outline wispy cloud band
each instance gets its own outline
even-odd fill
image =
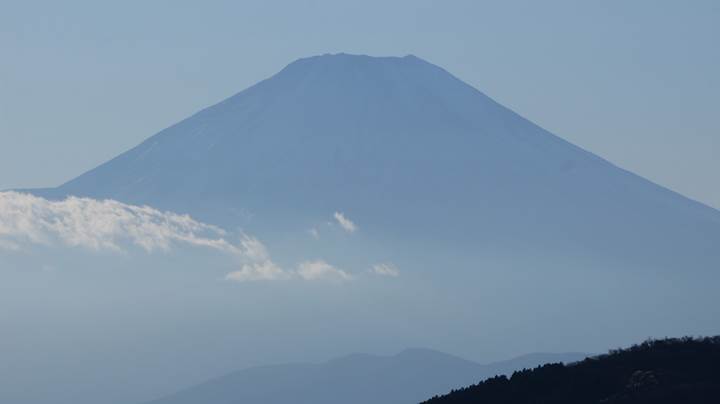
[[[22,251],[35,245],[56,246],[102,251],[122,252],[132,248],[138,248],[146,252],[169,251],[178,246],[200,247],[215,250],[233,257],[241,268],[226,275],[226,280],[248,281],[301,279],[311,281],[324,279],[351,280],[351,275],[321,260],[301,262],[295,270],[285,270],[273,262],[265,245],[253,237],[241,232],[236,243],[228,241],[229,236],[226,231],[218,227],[197,221],[189,216],[163,211],[147,206],[135,206],[112,200],[101,200],[73,197],[58,201],[52,201],[29,194],[13,192],[0,192],[0,251]]]
[[[122,252],[134,247],[147,252],[171,250],[175,246],[208,248],[231,256],[239,262],[242,270],[251,274],[247,279],[272,279],[283,278],[283,271],[273,263],[265,247],[259,240],[244,233],[239,235],[239,241],[235,243],[228,241],[228,234],[221,228],[194,220],[190,216],[157,210],[151,207],[131,205],[112,200],[97,200],[89,198],[70,197],[60,201],[52,201],[28,194],[13,192],[1,192],[0,197],[0,250],[20,251],[34,245],[57,246],[103,251]]]
[[[146,206],[134,206],[111,200],[96,200],[88,198],[70,197],[61,201],[51,201],[28,194],[13,192],[1,192],[0,197],[0,245],[12,245],[20,247],[26,244],[63,245],[71,247],[80,247],[95,250],[108,250],[121,251],[131,244],[148,252],[159,250],[169,250],[173,244],[179,243],[211,248],[237,254],[243,254],[242,248],[234,245],[225,240],[225,231],[217,227],[199,222],[186,215],[165,212]]]
[[[357,229],[357,227],[353,221],[352,221],[348,218],[341,212],[335,212],[334,217],[338,223],[343,229],[349,233],[354,233]]]
[[[398,269],[394,264],[390,263],[381,263],[373,265],[371,271],[378,275],[394,277],[399,277],[400,273]]]

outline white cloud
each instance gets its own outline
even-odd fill
[[[226,275],[225,279],[242,282],[247,281],[275,280],[282,280],[289,279],[291,275],[272,262],[265,246],[258,240],[244,234],[239,246],[243,254],[250,262],[242,265],[240,270],[232,272]]]
[[[287,271],[274,263],[262,242],[242,232],[237,243],[228,242],[228,234],[221,228],[194,220],[189,216],[158,210],[148,206],[135,206],[111,200],[72,197],[59,201],[52,201],[29,194],[13,192],[0,192],[0,251],[5,250],[19,251],[35,245],[56,246],[94,250],[122,252],[135,247],[147,252],[172,250],[177,247],[200,247],[217,251],[236,259],[241,268],[226,275],[225,279],[236,281],[282,280],[297,278],[309,281],[327,279],[344,281],[353,279],[351,275],[321,260],[301,262],[295,271]],[[355,231],[355,225],[340,213],[336,213],[335,217],[344,229],[350,232]]]
[[[257,263],[243,264],[240,270],[228,273],[224,279],[229,280],[242,282],[249,281],[276,280],[283,280],[290,279],[291,275],[269,260]]]
[[[397,277],[400,275],[398,268],[394,264],[390,263],[382,263],[372,266],[372,272],[376,274],[384,276]]]
[[[217,227],[196,221],[189,216],[160,211],[147,206],[133,206],[110,200],[70,197],[61,201],[51,201],[28,194],[12,192],[1,192],[0,197],[0,247],[19,247],[29,244],[60,245],[98,250],[122,251],[128,246],[133,245],[149,252],[157,250],[168,250],[175,244],[183,244],[210,248],[234,254],[244,255],[248,249],[242,245],[238,247],[225,240],[225,231]]]
[[[334,217],[336,220],[344,230],[350,233],[354,233],[357,229],[356,225],[348,218],[344,216],[344,214],[340,212],[335,212]]]
[[[284,279],[290,276],[273,263],[265,246],[258,239],[242,233],[236,245],[226,240],[227,234],[223,229],[194,220],[190,216],[161,211],[147,206],[134,206],[111,200],[100,201],[88,198],[70,197],[61,201],[51,201],[28,194],[12,192],[0,192],[0,249],[17,251],[32,245],[63,246],[89,249],[99,251],[106,250],[120,252],[134,246],[148,252],[159,250],[167,251],[176,246],[187,246],[209,248],[231,256],[241,264],[241,270],[228,274],[226,278],[235,280]]]
[[[239,249],[243,255],[252,261],[257,262],[264,262],[270,260],[269,254],[265,246],[258,240],[245,234],[243,234],[240,242]]]
[[[297,273],[303,280],[314,280],[327,279],[345,281],[351,280],[352,276],[346,272],[333,266],[322,260],[317,260],[313,261],[309,261],[301,262],[298,266]]]
[[[307,281],[331,280],[340,281],[349,281],[353,279],[351,275],[344,271],[333,266],[322,260],[309,261],[301,262],[295,271],[285,271],[268,260],[262,262],[251,264],[244,264],[240,270],[232,272],[226,275],[225,280],[240,281],[238,282],[301,279]]]

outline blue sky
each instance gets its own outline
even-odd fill
[[[294,59],[316,54],[342,52],[376,55],[416,55],[441,66],[517,112],[562,137],[654,181],[714,207],[720,207],[720,124],[717,117],[720,100],[720,52],[716,51],[720,30],[720,3],[713,1],[615,1],[593,2],[561,1],[263,1],[150,2],[130,1],[101,4],[95,1],[29,2],[0,0],[0,188],[54,186],[112,157],[201,108],[211,105],[274,73]]]

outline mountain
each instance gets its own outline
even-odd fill
[[[472,386],[454,391],[449,394],[428,400],[427,404],[499,403],[515,404],[544,403],[563,404],[606,403],[610,404],[633,403],[648,403],[659,404],[668,403],[707,404],[720,402],[720,373],[717,364],[720,359],[720,337],[695,339],[670,339],[650,341],[624,350],[611,351],[608,355],[588,358],[580,362],[568,365],[560,364],[548,364],[514,373],[511,377],[501,376],[491,378]]]
[[[226,228],[228,241],[237,245],[237,229],[261,241],[273,263],[291,276],[245,283],[226,280],[227,274],[245,267],[233,258],[182,246],[171,254],[153,254],[144,263],[77,254],[65,261],[29,254],[15,254],[10,260],[38,260],[27,267],[85,268],[128,267],[124,270],[56,272],[63,289],[37,281],[36,300],[46,302],[45,289],[76,297],[104,285],[97,298],[133,296],[133,313],[119,318],[106,316],[102,305],[84,301],[81,307],[99,309],[85,333],[112,327],[138,331],[160,321],[162,329],[133,362],[123,352],[136,350],[131,336],[113,346],[129,382],[142,383],[157,374],[178,376],[162,388],[149,384],[139,401],[250,364],[310,361],[357,350],[387,352],[403,346],[431,346],[467,357],[512,356],[522,352],[599,351],[650,336],[719,334],[720,213],[626,171],[542,129],[437,66],[416,57],[375,57],[340,54],[298,59],[273,76],[166,129],[118,157],[54,189],[32,191],[50,198],[78,195],[170,210]],[[307,281],[296,274],[307,265],[344,276]],[[28,306],[26,288],[15,288],[19,298],[7,308]],[[18,316],[13,330],[25,330],[26,319]],[[61,394],[67,383],[59,383],[53,395]],[[177,293],[167,285],[181,285],[185,293]],[[61,352],[85,347],[69,343]],[[131,319],[149,317],[153,318],[139,325]],[[40,359],[52,356],[29,350]],[[159,345],[169,353],[153,354]],[[182,321],[174,320],[181,306]]]
[[[14,269],[0,294],[0,311],[8,343],[0,373],[0,392],[4,401],[23,404],[121,403],[146,401],[208,377],[253,364],[311,361],[357,350],[387,352],[402,346],[431,346],[467,357],[511,356],[521,352],[574,350],[595,352],[650,336],[719,334],[720,213],[621,169],[531,123],[439,67],[415,57],[374,57],[339,54],[298,59],[271,77],[164,130],[108,162],[56,188],[30,191],[54,200],[72,194],[191,214],[192,218],[224,227],[228,243],[239,246],[238,230],[259,240],[266,248],[253,249],[288,274],[298,274],[301,264],[345,276],[307,281],[298,276],[243,283],[226,280],[227,274],[244,268],[241,258],[211,249],[178,244],[166,252],[109,255],[77,245],[91,235],[138,233],[135,224],[119,228],[114,220],[95,220],[90,203],[66,202],[52,212],[27,206],[21,211],[41,218],[39,230],[50,229],[68,239],[54,248],[0,253],[0,267]],[[167,215],[157,214],[141,234],[163,236]],[[432,385],[420,400],[459,384]],[[16,228],[41,241],[21,217]],[[454,382],[470,384],[485,374]]]
[[[346,213],[376,245],[398,240],[393,250],[417,256],[421,245],[432,244],[436,248],[476,259],[479,252],[542,257],[541,264],[558,265],[554,258],[574,256],[578,265],[597,262],[639,268],[716,268],[720,258],[720,213],[619,168],[559,138],[499,104],[441,68],[416,57],[377,57],[337,54],[298,59],[273,76],[154,135],[136,147],[57,188],[32,191],[52,199],[72,195],[107,198],[180,212],[228,228],[240,227],[275,242],[327,221],[337,211]]]
[[[497,374],[505,374],[521,368],[516,366],[521,362],[528,366],[534,366],[551,361],[571,362],[586,358],[584,354],[541,354],[531,355],[514,360],[483,365],[439,352],[425,349],[410,349],[393,356],[382,356],[355,354],[320,364],[296,364],[256,367],[232,373],[155,401],[150,404],[186,404],[205,403],[220,404],[243,403],[251,404],[310,403],[316,404],[347,403],[366,403],[389,404],[416,403],[430,396]]]

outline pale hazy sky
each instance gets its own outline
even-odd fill
[[[377,55],[416,55],[441,66],[493,98],[558,135],[647,178],[720,209],[720,51],[720,2],[716,1],[419,1],[180,1],[0,1],[0,188],[55,186],[108,159],[183,118],[277,72],[294,59],[317,54],[341,52]]]

